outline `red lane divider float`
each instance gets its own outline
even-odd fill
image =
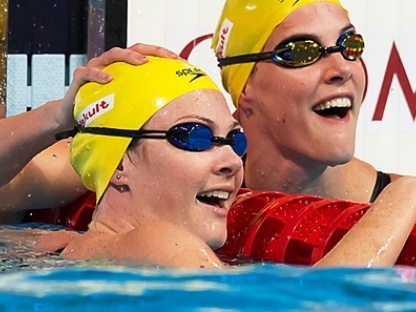
[[[228,215],[228,238],[224,246],[216,250],[223,260],[232,262],[239,257],[247,258],[256,261],[264,261],[290,264],[311,265],[318,261],[339,242],[346,233],[356,224],[369,208],[370,204],[353,202],[342,200],[330,200],[318,196],[302,194],[287,194],[275,191],[253,191],[242,188]],[[80,198],[68,207],[57,209],[31,210],[26,216],[24,222],[41,222],[64,225],[74,230],[83,231],[87,230],[95,208],[95,193],[89,192]],[[416,266],[416,225],[415,225],[396,263],[402,265]]]
[[[304,265],[312,265],[318,261],[339,242],[346,233],[356,224],[369,208],[370,204],[353,202],[342,200],[330,200],[317,196],[301,194],[287,194],[276,192],[259,192],[252,191],[239,196],[230,211],[228,223],[228,238],[224,246],[215,251],[226,261],[231,256],[248,258],[254,261],[262,261]],[[415,225],[396,263],[402,265],[416,266],[416,225]]]

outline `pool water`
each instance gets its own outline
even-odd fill
[[[8,273],[0,276],[0,311],[191,311],[416,311],[416,287],[413,268],[379,269],[349,269],[345,268],[325,269],[300,268],[268,264],[266,265],[256,264],[229,270],[225,272],[189,271],[158,269],[144,269],[120,267],[75,267]]]
[[[253,263],[231,267],[224,271],[188,270],[118,266],[89,262],[71,262],[63,259],[57,254],[42,253],[34,249],[26,235],[26,229],[18,228],[2,228],[0,232],[1,271],[0,280],[0,311],[175,311],[349,311],[416,311],[416,268],[406,267],[361,269],[355,268],[327,268],[323,269],[272,264]]]

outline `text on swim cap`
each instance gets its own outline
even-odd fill
[[[92,121],[106,113],[110,111],[114,108],[114,93],[109,95],[90,104],[83,109],[80,113],[77,118],[77,122],[81,125],[85,127],[89,125]]]
[[[177,76],[180,77],[185,76],[185,77],[189,75],[193,76],[191,80],[188,82],[191,82],[199,78],[206,76],[206,75],[201,69],[197,68],[185,68],[187,69],[183,69],[176,71]]]
[[[219,31],[219,37],[216,49],[216,55],[218,58],[222,58],[226,56],[226,49],[230,35],[233,25],[228,19],[224,19],[224,20]]]
[[[187,69],[183,69],[176,71],[176,73],[178,77],[190,75],[195,75],[203,73],[203,71],[201,69],[197,68],[185,68]]]

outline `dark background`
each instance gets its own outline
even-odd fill
[[[20,53],[29,55],[36,54],[53,53],[69,55],[72,54],[86,54],[88,46],[88,6],[89,0],[9,0],[8,33],[8,53]],[[126,43],[127,17],[127,0],[106,0],[105,37],[105,45],[104,50],[117,46],[125,47]]]

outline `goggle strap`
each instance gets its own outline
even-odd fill
[[[99,135],[114,136],[121,137],[136,138],[159,139],[168,139],[169,142],[178,148],[191,151],[200,151],[197,149],[189,149],[179,144],[175,143],[175,141],[168,137],[169,131],[161,130],[134,130],[122,129],[103,127],[85,127],[79,124],[76,124],[73,129],[61,132],[56,134],[55,137],[58,141],[59,140],[70,137],[74,137],[78,133],[87,133]],[[235,146],[237,143],[235,138],[225,137],[219,137],[213,136],[210,138],[212,145],[218,145],[216,146],[226,145]],[[201,149],[202,151],[206,149]]]
[[[335,45],[337,46],[321,47],[320,46],[321,50],[320,48],[321,53],[326,54],[324,55],[328,54],[340,52],[342,53],[345,48],[344,46],[340,45]]]
[[[221,146],[222,145],[235,145],[235,140],[233,138],[213,137],[211,140],[213,144]]]
[[[79,132],[82,133],[87,133],[101,135],[113,136],[133,138],[144,138],[165,139],[166,137],[167,131],[157,130],[136,130],[120,129],[104,127],[85,127],[78,124],[71,130],[61,132],[55,135],[55,138],[58,140],[66,138],[75,136],[75,134]]]
[[[256,62],[270,59],[274,51],[270,52],[252,54],[240,55],[231,57],[221,58],[218,59],[218,65],[219,67],[224,66],[235,64],[246,63]]]

